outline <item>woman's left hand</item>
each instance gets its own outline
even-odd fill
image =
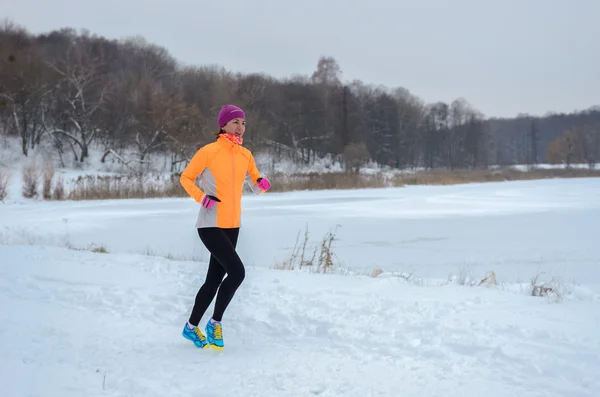
[[[268,179],[266,178],[259,178],[257,182],[257,186],[261,189],[265,191],[269,190],[271,187],[271,185]]]

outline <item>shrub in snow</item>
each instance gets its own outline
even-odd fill
[[[73,200],[116,199],[170,197],[185,196],[185,191],[180,187],[179,178],[173,175],[169,176],[160,176],[152,177],[152,175],[126,174],[128,175],[90,175],[80,176],[72,181],[72,186],[66,198]]]
[[[308,227],[305,228],[303,240],[304,241],[300,242],[300,231],[298,234],[291,256],[283,261],[275,264],[274,268],[282,270],[293,270],[297,268],[301,269],[307,267],[311,268],[318,273],[327,273],[332,271],[336,266],[333,259],[335,255],[332,249],[332,245],[335,238],[336,231],[339,226],[337,224],[335,229],[326,233],[319,245],[314,247],[309,257],[307,252],[307,248],[309,244],[309,238]]]
[[[64,182],[62,177],[59,177],[54,188],[53,194],[52,197],[54,200],[64,200],[65,198],[65,193]]]
[[[359,143],[352,143],[348,145],[344,148],[343,155],[346,170],[354,172],[359,173],[360,169],[366,165],[370,158],[370,154],[364,142]]]
[[[0,201],[4,200],[7,196],[8,194],[8,183],[10,179],[10,173],[8,169],[1,166],[0,167]]]
[[[22,170],[22,174],[23,188],[22,193],[25,198],[33,198],[38,196],[38,183],[40,176],[40,172],[38,168],[37,163],[35,159],[23,165]]]
[[[43,190],[42,194],[44,199],[48,200],[52,198],[52,183],[54,176],[55,171],[52,163],[49,161],[45,163],[43,170],[43,179],[42,190]]]
[[[481,278],[475,278],[471,275],[469,270],[464,266],[460,271],[458,275],[451,274],[448,278],[448,283],[460,285],[465,286],[480,286],[484,285],[491,286],[497,286],[498,284],[494,271],[489,271]]]
[[[540,275],[536,275],[531,281],[531,295],[539,297],[547,297],[550,301],[555,302],[561,302],[565,294],[565,290],[562,282],[554,277],[547,281],[540,280]]]

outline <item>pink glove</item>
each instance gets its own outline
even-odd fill
[[[271,186],[271,185],[268,179],[266,178],[259,178],[258,181],[257,186],[261,189],[265,191],[269,190]]]
[[[217,198],[213,196],[209,195],[205,195],[201,201],[202,206],[208,209],[210,209],[214,206],[216,202],[220,202],[221,201]]]

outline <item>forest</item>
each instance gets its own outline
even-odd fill
[[[600,158],[600,107],[590,103],[590,108],[567,114],[551,113],[536,117],[525,114],[503,119],[486,117],[464,98],[457,98],[451,102],[426,103],[407,88],[368,85],[358,80],[342,81],[342,66],[332,57],[325,56],[315,60],[315,71],[310,75],[293,75],[281,80],[259,72],[248,74],[233,73],[218,65],[182,65],[167,50],[138,37],[114,40],[87,32],[66,28],[36,35],[8,20],[0,26],[0,134],[18,138],[23,157],[43,141],[50,145],[63,165],[86,161],[91,147],[101,148],[105,159],[112,156],[128,163],[132,161],[142,164],[158,153],[169,158],[172,173],[180,170],[199,147],[215,139],[217,113],[225,103],[234,103],[246,110],[248,126],[244,144],[254,151],[270,153],[275,161],[283,158],[292,159],[300,168],[328,155],[350,168],[359,168],[368,162],[397,169],[419,168],[456,170],[520,164],[534,165],[541,163],[564,164],[584,163],[593,168]]]

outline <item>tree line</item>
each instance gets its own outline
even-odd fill
[[[261,73],[246,74],[234,73],[215,65],[192,66],[182,65],[164,48],[154,45],[139,37],[115,40],[67,28],[36,35],[7,20],[0,27],[0,132],[19,138],[24,157],[41,142],[50,142],[62,161],[85,162],[91,146],[103,148],[104,158],[114,156],[125,164],[145,163],[155,152],[168,155],[172,172],[181,168],[199,147],[215,139],[216,115],[223,104],[235,103],[247,110],[248,124],[245,145],[256,151],[268,151],[275,161],[287,157],[305,166],[324,156],[330,156],[357,170],[367,161],[396,168],[475,168],[495,165],[586,162],[593,166],[600,159],[600,107],[594,107],[577,112],[536,117],[525,115],[507,119],[487,118],[466,100],[460,97],[451,102],[426,103],[406,89],[367,85],[360,81],[342,82],[340,66],[333,57],[320,57],[312,75],[277,79]]]

